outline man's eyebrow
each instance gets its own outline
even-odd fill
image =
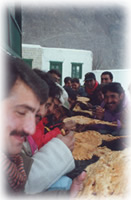
[[[35,112],[36,109],[32,107],[25,104],[20,104],[22,105],[17,105],[16,108],[22,108],[32,111],[30,112]]]

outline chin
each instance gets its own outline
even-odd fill
[[[13,149],[12,148],[11,154],[17,154],[21,153],[22,148],[22,144],[21,146],[17,147]]]

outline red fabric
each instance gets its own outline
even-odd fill
[[[59,134],[61,134],[61,132],[59,128],[57,128],[57,127],[45,134],[44,133],[44,129],[45,125],[44,126],[43,122],[45,123],[45,118],[44,118],[37,124],[35,133],[32,135],[32,137],[37,145],[38,146],[38,150],[39,149],[53,138],[57,136]]]
[[[87,94],[92,95],[95,90],[97,87],[99,83],[98,84],[97,80],[93,88],[91,89],[87,87],[85,89],[87,93]]]

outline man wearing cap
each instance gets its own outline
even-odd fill
[[[84,79],[85,83],[85,92],[87,93],[87,97],[90,98],[90,103],[93,105],[97,105],[97,99],[96,90],[99,84],[96,79],[95,74],[91,72],[87,73],[85,75],[85,81]]]

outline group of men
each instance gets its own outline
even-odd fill
[[[26,155],[22,150],[24,141],[25,143],[28,138],[34,134],[36,130],[36,118],[37,114],[41,111],[41,106],[44,105],[43,109],[47,109],[50,92],[51,92],[48,83],[43,79],[34,71],[29,68],[21,59],[6,55],[5,72],[3,85],[5,86],[1,104],[2,111],[2,118],[3,130],[4,134],[2,136],[2,149],[1,153],[3,178],[2,183],[5,187],[7,195],[14,194],[36,194],[43,193],[43,195],[58,195],[60,192],[62,196],[66,195],[70,197],[75,197],[81,188],[82,188],[84,179],[86,174],[87,173],[83,172],[71,182],[70,187],[67,191],[61,191],[57,188],[52,189],[55,191],[49,191],[50,186],[54,184],[57,180],[70,171],[74,168],[74,160],[72,156],[71,150],[74,144],[74,139],[71,133],[65,137],[61,136],[51,140],[31,156]],[[24,146],[28,149],[28,147]]]
[[[61,122],[65,114],[70,116],[68,98],[70,93],[67,88],[72,87],[75,91],[76,85],[72,86],[75,81],[79,84],[77,80],[71,80],[70,77],[66,78],[65,84],[64,88],[57,83],[60,79],[60,75],[55,73],[55,71],[43,72],[37,69],[31,70],[21,59],[6,55],[5,73],[4,82],[5,87],[1,106],[3,110],[2,121],[3,126],[2,149],[2,169],[4,173],[3,182],[7,191],[13,194],[21,194],[26,195],[41,194],[45,196],[56,196],[75,197],[82,188],[86,174],[84,171],[72,181],[66,174],[74,169],[75,165],[72,153],[74,146],[73,127],[76,125],[72,123],[64,124]],[[93,117],[109,121],[117,121],[119,127],[123,126],[125,119],[124,114],[127,110],[127,105],[125,93],[120,83],[112,82],[113,78],[112,74],[109,72],[104,72],[101,76],[101,83],[104,85],[98,90],[99,86],[94,73],[90,72],[85,74],[84,87],[81,87],[81,92],[92,100],[90,102],[91,106],[97,105],[97,106]],[[103,97],[98,106],[96,102],[98,98],[98,91],[102,92]],[[66,136],[61,135],[63,131],[66,132]],[[48,130],[46,134],[46,129]]]

